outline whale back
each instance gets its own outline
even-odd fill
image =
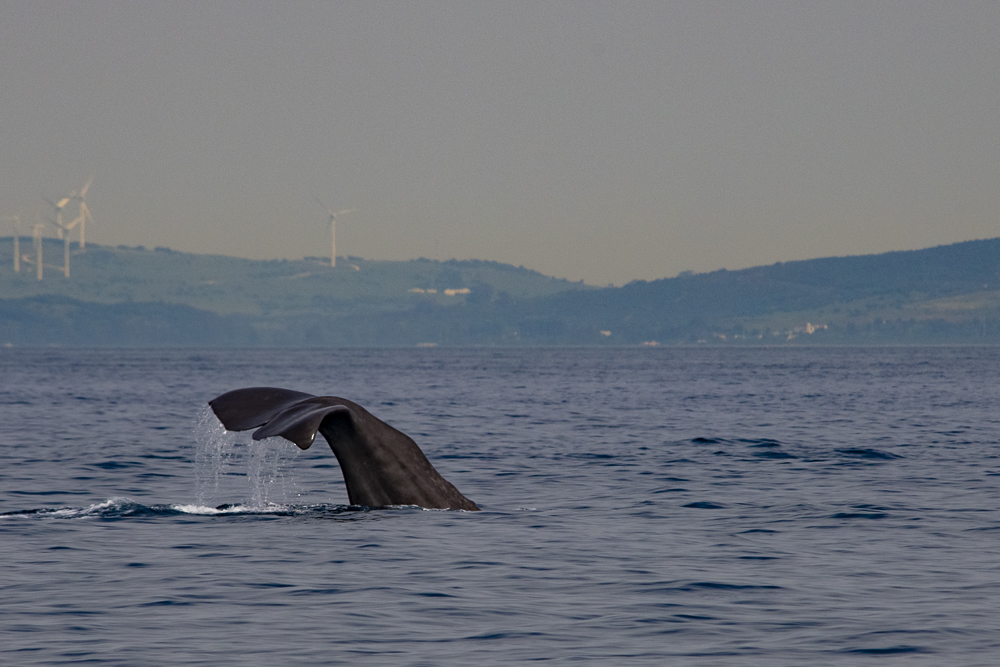
[[[393,505],[416,505],[427,508],[479,510],[477,506],[440,475],[410,437],[382,421],[357,404],[339,397],[313,395],[279,388],[257,387],[230,391],[208,402],[226,429],[235,431],[255,429],[253,440],[277,436],[285,438],[303,449],[310,447],[318,431],[327,440],[341,467],[351,504],[373,507]]]

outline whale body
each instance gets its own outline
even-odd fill
[[[209,401],[212,411],[227,430],[238,431],[257,429],[252,436],[254,440],[277,436],[287,439],[303,450],[311,446],[318,431],[327,440],[342,469],[351,505],[373,507],[400,505],[415,505],[426,508],[478,511],[478,507],[438,473],[417,445],[410,437],[375,417],[358,404],[339,397],[315,395],[274,387],[255,387],[229,391]]]

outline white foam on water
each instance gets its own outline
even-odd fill
[[[170,506],[172,509],[183,513],[197,515],[213,515],[222,514],[228,512],[228,509],[221,510],[213,507],[205,506],[194,504],[175,504]]]
[[[41,514],[47,518],[76,518],[90,516],[103,513],[107,510],[119,508],[131,505],[138,505],[135,501],[127,497],[116,496],[102,502],[93,504],[85,508],[65,508],[47,511]]]
[[[304,514],[326,508],[319,506],[301,506],[267,503],[266,505],[256,507],[245,505],[228,505],[215,507],[192,504],[174,504],[169,506],[171,510],[185,514],[207,516],[250,514],[256,515],[279,514],[285,515],[290,514]]]

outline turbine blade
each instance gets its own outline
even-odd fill
[[[315,195],[313,195],[314,199],[321,205],[326,212],[332,216],[335,215],[329,207],[325,204]]]

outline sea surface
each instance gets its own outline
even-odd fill
[[[673,666],[996,665],[1000,659],[1000,347],[790,348],[238,350],[0,350],[0,665],[519,665],[528,663]],[[252,444],[248,434],[226,433],[206,409],[206,401],[235,387],[276,386],[352,399],[415,439],[441,473],[483,509],[479,512],[350,507],[337,462],[321,437],[305,452],[278,438]]]

